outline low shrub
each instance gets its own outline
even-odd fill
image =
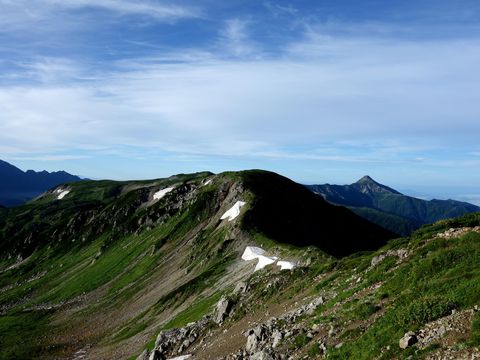
[[[401,325],[424,324],[449,314],[457,305],[454,301],[444,296],[428,296],[430,297],[425,297],[415,300],[402,311],[398,315],[398,319]]]

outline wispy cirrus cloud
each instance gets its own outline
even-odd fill
[[[238,57],[243,57],[253,55],[259,55],[259,50],[258,46],[250,37],[249,32],[249,28],[252,24],[252,21],[238,18],[225,20],[224,28],[220,32],[220,38],[219,47],[223,48],[223,52]]]
[[[118,0],[71,0],[67,1],[55,0],[0,0],[0,22],[4,27],[3,31],[8,30],[8,26],[15,27],[27,27],[30,23],[67,15],[69,11],[82,10],[104,10],[119,15],[137,15],[142,16],[160,21],[173,21],[181,19],[199,17],[201,13],[198,8],[191,6],[180,6],[170,2],[147,1],[143,0],[138,1]]]
[[[159,60],[155,57],[124,62],[90,81],[77,81],[79,65],[60,60],[43,61],[28,66],[29,74],[44,79],[43,84],[26,86],[20,85],[0,88],[0,107],[5,119],[0,126],[3,143],[15,144],[19,147],[64,147],[70,144],[103,144],[108,147],[120,144],[157,148],[161,150],[190,153],[243,155],[248,153],[263,154],[289,146],[363,139],[367,142],[402,138],[419,139],[425,144],[447,144],[461,136],[466,143],[475,141],[472,136],[478,129],[478,110],[475,106],[480,80],[470,71],[480,59],[479,43],[475,40],[463,41],[450,40],[417,43],[408,41],[388,41],[362,38],[357,40],[328,37],[313,37],[309,33],[303,40],[286,46],[284,58],[252,61],[225,59],[222,54],[202,56],[184,54],[183,62]],[[56,84],[49,76],[59,69],[62,75]],[[460,58],[451,54],[469,54]],[[392,153],[404,151],[397,147]],[[443,86],[447,78],[449,86]]]

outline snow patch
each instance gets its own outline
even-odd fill
[[[69,192],[70,194],[70,190],[57,189],[55,192],[58,193],[57,198],[59,200],[63,199]]]
[[[170,360],[184,360],[189,358],[193,355],[189,354],[188,355],[184,355],[173,358],[167,359]]]
[[[175,189],[173,188],[175,187],[167,187],[167,188],[160,190],[154,193],[153,198],[154,200],[158,200],[162,199],[165,195]]]
[[[254,270],[254,272],[259,270],[273,263],[277,262],[277,265],[280,266],[281,270],[290,270],[294,269],[296,265],[292,262],[279,260],[277,257],[270,257],[265,255],[265,250],[258,247],[251,246],[247,246],[241,258],[246,261],[255,260],[257,258],[258,262]]]
[[[296,264],[292,262],[286,261],[279,261],[278,260],[277,265],[280,266],[281,270],[291,270],[295,268],[296,266]]]
[[[206,186],[212,183],[213,179],[209,179],[203,183],[203,186]]]
[[[228,217],[228,221],[231,221],[235,219],[240,213],[240,208],[244,206],[246,203],[242,201],[237,201],[231,208],[222,215],[221,220],[227,219]]]

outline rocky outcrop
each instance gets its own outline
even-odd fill
[[[418,346],[421,348],[425,348],[431,344],[440,342],[443,338],[452,337],[457,338],[469,332],[474,315],[475,310],[469,309],[470,310],[459,311],[455,311],[450,315],[441,318],[426,324],[418,333]]]
[[[155,342],[154,349],[150,352],[146,350],[136,359],[138,360],[163,360],[170,355],[179,355],[187,350],[199,337],[205,329],[207,325],[211,320],[211,316],[207,315],[200,320],[189,324],[182,328],[177,328],[163,331],[159,333]]]
[[[305,330],[300,326],[295,325],[297,319],[304,315],[312,315],[319,306],[324,303],[324,298],[321,296],[316,298],[307,304],[286,313],[280,317],[270,319],[264,323],[256,326],[245,333],[247,338],[244,353],[251,356],[258,356],[263,359],[282,359],[280,355],[275,353],[275,350],[283,340],[302,333]]]
[[[467,227],[455,228],[451,228],[443,232],[437,234],[436,237],[439,238],[450,239],[462,236],[470,232],[475,232],[480,233],[480,226],[477,226],[473,227]]]
[[[405,349],[408,347],[413,345],[418,341],[417,336],[414,332],[410,331],[409,330],[399,341],[399,346],[401,349]]]
[[[227,296],[222,296],[222,297],[217,304],[215,310],[214,314],[213,319],[215,323],[220,324],[228,317],[232,309],[233,305],[233,301],[226,297]]]
[[[392,257],[396,257],[401,261],[408,257],[410,252],[406,249],[399,249],[397,250],[389,250],[386,252],[376,256],[372,258],[371,263],[371,267],[374,267],[380,263],[386,258],[392,256]]]

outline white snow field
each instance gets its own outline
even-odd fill
[[[68,190],[58,189],[54,192],[58,193],[57,198],[59,200],[63,199],[70,191]]]
[[[208,180],[204,182],[202,186],[206,186],[212,183],[213,179],[208,179]]]
[[[280,266],[281,270],[291,270],[295,268],[295,263],[287,261],[279,261],[278,260],[277,265]]]
[[[242,201],[237,201],[233,206],[232,208],[231,208],[222,215],[221,220],[227,219],[228,217],[228,221],[231,221],[235,219],[240,213],[240,208],[244,206],[246,203]]]
[[[162,199],[165,195],[175,189],[173,188],[175,187],[167,187],[167,188],[160,190],[154,193],[153,198],[154,200],[158,200]]]
[[[258,247],[251,246],[247,246],[241,258],[246,261],[255,260],[257,258],[258,262],[254,270],[254,272],[259,270],[277,261],[277,265],[280,266],[281,270],[291,270],[295,268],[295,263],[292,262],[279,260],[277,257],[269,257],[265,255],[265,251]]]

